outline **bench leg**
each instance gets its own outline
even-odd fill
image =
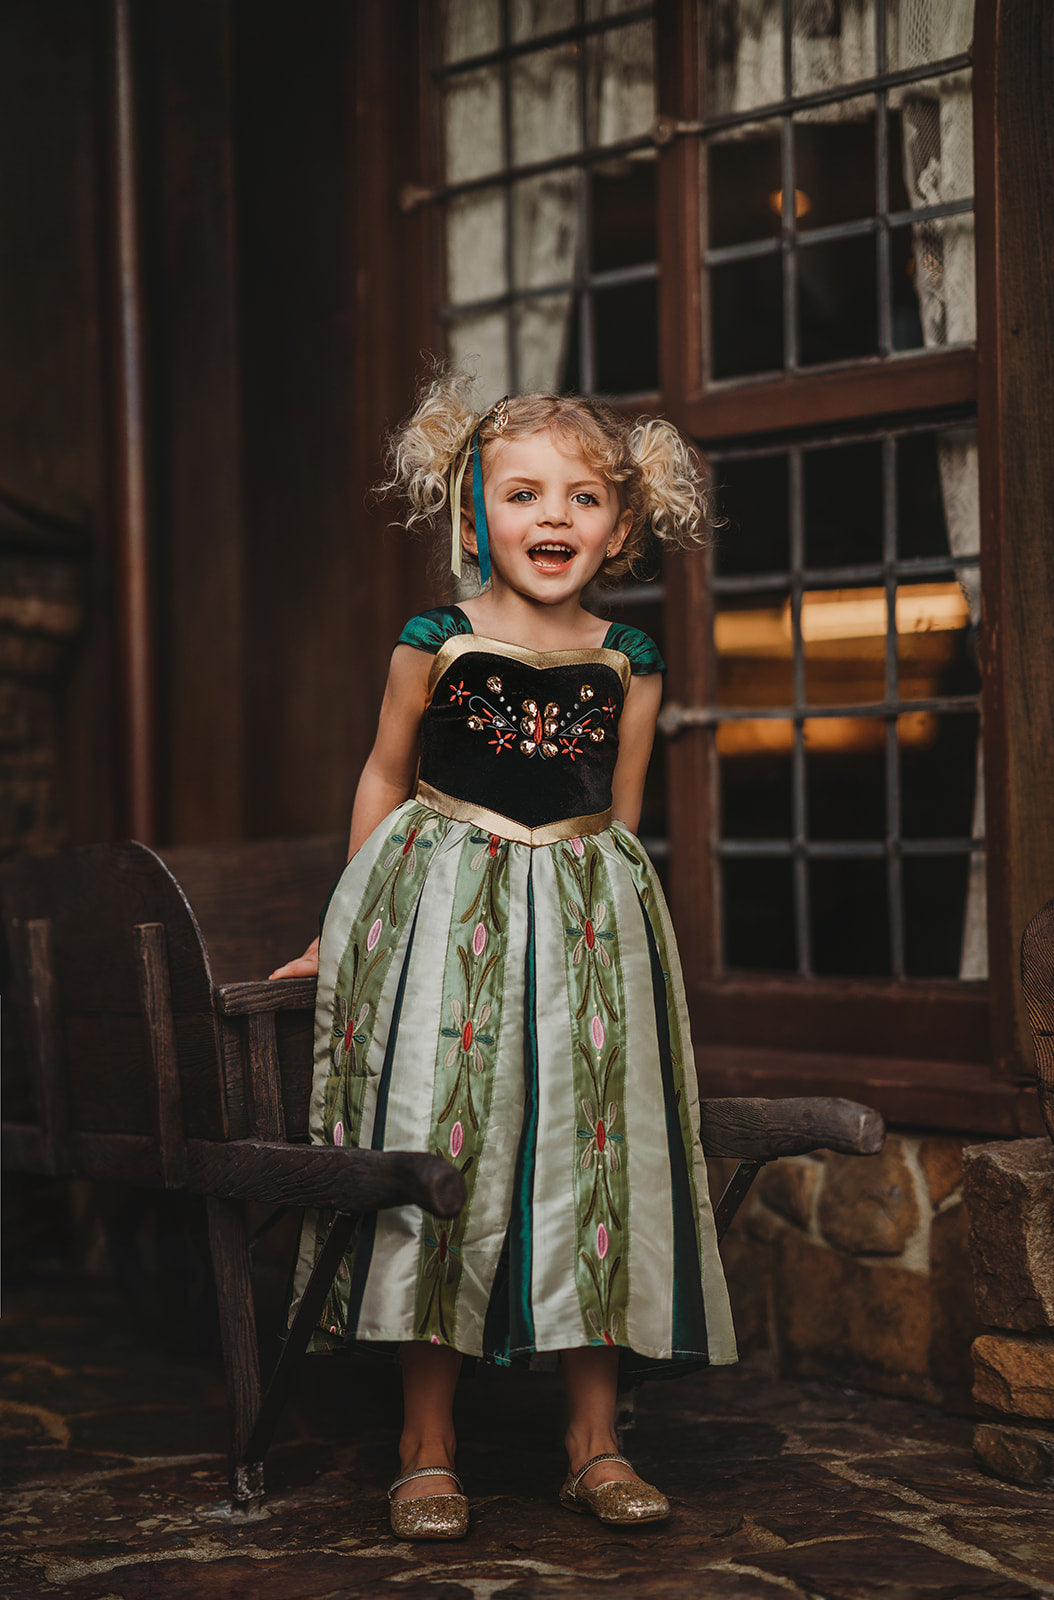
[[[262,1482],[262,1463],[286,1400],[293,1371],[317,1326],[322,1307],[350,1241],[357,1220],[356,1216],[340,1213],[335,1216],[310,1276],[283,1344],[245,1448],[243,1460],[249,1473],[258,1472]]]
[[[715,1231],[718,1241],[722,1240],[759,1171],[766,1163],[762,1161],[740,1161],[732,1175],[714,1210]]]
[[[246,1451],[260,1408],[259,1356],[252,1289],[248,1242],[243,1204],[211,1196],[207,1202],[210,1249],[215,1278],[227,1392],[231,1410],[232,1428],[230,1485],[235,1502],[245,1504],[261,1498],[263,1491],[262,1461],[253,1461]]]

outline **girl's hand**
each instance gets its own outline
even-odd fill
[[[318,972],[318,958],[319,940],[317,936],[301,957],[295,959],[283,965],[269,974],[269,979],[277,979],[287,977],[315,977]]]

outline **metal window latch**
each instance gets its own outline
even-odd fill
[[[679,137],[698,134],[704,131],[705,125],[698,120],[680,120],[667,116],[659,116],[650,129],[652,142],[658,147],[667,147]]]
[[[675,738],[689,728],[715,726],[719,715],[715,708],[684,706],[672,703],[661,710],[657,723],[658,730],[665,738]]]

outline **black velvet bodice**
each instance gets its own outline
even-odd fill
[[[618,752],[618,728],[630,667],[622,653],[608,649],[536,653],[475,635],[449,638],[436,655],[430,679],[430,697],[422,723],[421,782],[459,801],[500,814],[529,829],[606,811],[612,803],[611,783]]]

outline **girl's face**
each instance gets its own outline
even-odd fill
[[[495,595],[503,586],[542,604],[558,604],[581,594],[607,556],[617,554],[628,533],[632,515],[621,510],[615,488],[579,452],[573,442],[558,438],[547,431],[518,438],[499,439],[488,445],[484,461],[484,490]],[[468,550],[476,551],[475,530],[466,516],[463,520],[463,539]]]

